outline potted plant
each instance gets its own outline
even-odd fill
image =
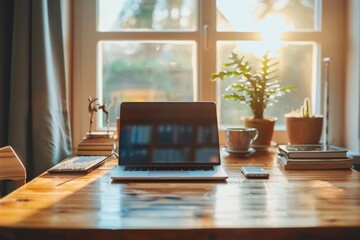
[[[290,144],[318,144],[320,140],[322,132],[323,124],[323,115],[315,115],[311,113],[310,106],[310,102],[309,98],[305,98],[303,104],[300,109],[293,111],[289,113],[285,114],[285,121],[287,134]]]
[[[269,51],[259,59],[260,67],[253,66],[247,61],[245,61],[245,56],[239,57],[237,53],[233,52],[229,58],[230,61],[224,64],[225,69],[217,73],[213,73],[211,79],[214,81],[218,80],[235,79],[238,81],[234,84],[229,84],[226,90],[229,91],[223,97],[227,99],[230,99],[249,106],[253,114],[253,117],[242,118],[244,122],[245,127],[253,127],[258,129],[258,138],[254,141],[253,145],[270,145],[273,133],[274,125],[277,118],[264,118],[264,110],[269,106],[277,102],[277,97],[282,96],[296,88],[293,86],[280,87],[277,74],[278,69],[276,67],[279,62],[269,56]]]

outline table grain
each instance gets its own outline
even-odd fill
[[[235,158],[222,151],[222,161],[229,178],[225,181],[151,181],[113,182],[110,177],[111,171],[117,164],[117,160],[113,158],[88,174],[43,174],[0,200],[0,239],[110,239],[266,239],[360,239],[360,173],[354,170],[284,171],[276,160],[276,147],[266,151],[258,152],[246,158]],[[270,173],[270,179],[246,179],[240,171],[240,166],[261,166]]]

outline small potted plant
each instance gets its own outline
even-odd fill
[[[286,128],[288,139],[290,144],[318,144],[320,140],[322,132],[323,124],[323,115],[315,115],[311,113],[310,106],[310,102],[309,98],[305,98],[303,104],[300,109],[293,111],[289,113],[285,114],[285,120]]]
[[[238,81],[234,84],[230,84],[227,88],[228,93],[226,93],[223,97],[227,99],[230,99],[249,106],[253,114],[253,117],[242,118],[244,122],[245,127],[250,127],[257,128],[259,133],[258,138],[254,141],[253,145],[270,145],[273,133],[274,125],[277,118],[264,118],[264,111],[267,107],[272,105],[277,102],[277,98],[284,95],[290,91],[295,90],[295,86],[290,86],[280,87],[277,74],[278,70],[276,66],[280,63],[274,59],[270,57],[268,52],[259,59],[260,66],[253,66],[247,61],[245,61],[245,56],[239,57],[237,53],[233,52],[229,58],[231,60],[223,65],[226,69],[217,73],[213,73],[211,79],[214,81],[218,80],[235,79]]]

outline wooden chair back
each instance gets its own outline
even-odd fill
[[[16,187],[20,187],[26,183],[26,172],[25,168],[23,164],[11,146],[8,146],[0,148],[0,180],[12,180],[16,182]]]

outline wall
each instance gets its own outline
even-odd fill
[[[348,28],[347,61],[346,59],[347,64],[346,73],[347,77],[345,101],[345,144],[348,149],[352,151],[359,152],[360,150],[360,139],[359,141],[360,135],[360,103],[360,83],[360,35],[360,1],[356,0],[348,0]]]
[[[344,146],[344,128],[345,124],[344,120],[345,110],[344,108],[346,91],[345,87],[346,79],[345,68],[346,70],[346,36],[347,32],[346,28],[347,24],[346,18],[347,6],[347,1],[329,0],[325,0],[323,3],[323,12],[328,13],[322,17],[323,32],[325,36],[321,46],[322,58],[331,57],[329,77],[329,118],[328,125],[329,127],[328,142],[339,146]],[[322,98],[324,98],[324,91],[325,73],[326,69],[323,61],[321,61],[322,67],[322,83],[321,87],[322,93]],[[324,106],[323,101],[321,106]]]

